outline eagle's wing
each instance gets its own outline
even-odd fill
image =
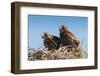
[[[76,37],[72,32],[68,31],[67,32],[67,36],[68,34],[69,38],[76,40],[78,39]]]

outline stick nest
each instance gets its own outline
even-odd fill
[[[74,47],[70,48],[66,46],[62,47],[61,47],[57,50],[49,50],[48,52],[46,48],[42,48],[38,49],[37,50],[33,48],[28,50],[28,59],[29,61],[38,60],[53,60],[66,59],[78,59],[87,58],[87,49],[79,47],[77,49]]]

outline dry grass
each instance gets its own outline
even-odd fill
[[[65,59],[77,59],[82,58],[80,59],[85,58],[87,58],[87,49],[79,47],[77,49],[74,47],[69,48],[68,46],[64,46],[66,47],[61,47],[57,50],[47,51],[46,48],[42,48],[38,49],[37,50],[33,48],[34,49],[29,49],[28,52],[28,59],[29,61],[38,60],[52,60]]]

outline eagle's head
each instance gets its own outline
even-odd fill
[[[68,30],[67,26],[63,25],[62,25],[59,27],[59,31],[62,32],[67,32]]]
[[[49,33],[45,32],[44,32],[42,37],[40,37],[46,40],[52,39],[52,37]]]

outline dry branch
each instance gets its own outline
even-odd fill
[[[38,60],[52,60],[65,59],[73,59],[86,58],[87,57],[87,53],[85,48],[79,46],[76,50],[76,47],[69,48],[68,46],[63,46],[65,47],[61,47],[57,50],[47,51],[46,48],[42,48],[38,49],[37,50],[33,48],[34,49],[29,49],[28,54],[28,59],[29,61]]]

